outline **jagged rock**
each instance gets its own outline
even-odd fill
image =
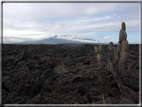
[[[123,84],[127,86],[136,91],[140,90],[139,89],[139,72],[138,72],[134,70],[128,70],[127,72],[123,73],[123,78],[122,76],[123,80]]]
[[[64,74],[69,72],[69,71],[65,65],[63,64],[61,65],[57,65],[54,69],[54,71],[58,74]]]
[[[2,82],[4,83],[8,80],[10,80],[10,76],[6,76],[2,78]]]
[[[84,95],[86,92],[86,88],[83,86],[78,86],[77,89],[77,94]]]
[[[128,87],[123,85],[123,90],[122,97],[126,98],[131,100],[132,102],[136,103],[140,102],[138,100],[139,97],[137,93]]]
[[[8,80],[4,83],[4,87],[8,89],[9,91],[11,89],[12,85],[11,81],[9,80]]]
[[[104,68],[97,70],[99,64],[98,64],[94,49],[94,45],[89,44],[71,45],[62,44],[56,45],[16,45],[3,45],[2,50],[2,103],[5,104],[76,104],[74,103],[81,104],[103,104],[102,94],[104,95],[105,103],[108,104],[121,104],[125,103],[132,104],[139,104],[139,72],[138,68],[139,54],[138,56],[139,46],[137,45],[130,45],[130,50],[130,54],[136,57],[130,57],[126,63],[126,68],[125,66],[124,71],[121,76],[122,82],[124,86],[122,88],[124,92],[122,95],[113,76],[111,72]],[[107,45],[103,45],[103,52],[102,50],[103,61],[108,62]],[[128,69],[132,63],[134,63],[132,68]],[[118,69],[115,70],[118,71]]]
[[[83,96],[79,96],[78,101],[79,104],[86,104],[87,103],[84,98]]]
[[[78,75],[74,75],[73,78],[73,82],[78,81],[80,81],[84,79],[84,76],[80,74]]]
[[[133,102],[129,99],[125,98],[121,98],[121,101],[120,99],[119,104],[136,104]]]
[[[66,66],[70,66],[75,64],[75,61],[70,57],[65,57],[63,60],[64,65]]]
[[[119,99],[118,98],[114,98],[108,97],[110,98],[105,99],[105,103],[108,104],[119,104]]]

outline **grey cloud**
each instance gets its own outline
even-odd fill
[[[94,3],[80,3],[82,4],[74,3],[65,3],[61,4],[57,3],[51,4],[53,3],[43,3],[45,4],[39,3],[40,4],[32,3],[34,4],[28,3],[8,3],[4,4],[4,10],[3,12],[4,16],[3,20],[4,24],[4,31],[8,30],[19,31],[23,32],[26,31],[40,32],[45,36],[49,37],[54,34],[59,33],[64,34],[75,35],[80,34],[80,35],[84,34],[84,29],[87,33],[91,32],[108,31],[119,31],[121,26],[121,22],[125,21],[127,25],[127,31],[138,31],[139,29],[139,4],[130,3],[124,4],[126,3],[117,4],[119,3],[113,4],[115,3],[100,3],[102,4]]]
[[[76,17],[80,16],[89,15],[101,14],[109,12],[122,12],[124,13],[129,12],[133,12],[137,11],[138,5],[139,4],[127,3],[128,4],[123,3],[117,4],[119,3],[86,3],[79,3],[81,4],[75,3],[38,3],[24,3],[18,4],[20,3],[10,4],[12,3],[8,4],[6,3],[4,6],[4,17],[5,15],[9,16],[13,16],[16,20],[18,18],[23,19],[30,20],[40,20],[48,18],[57,17]],[[11,13],[7,12],[10,11],[11,11]]]

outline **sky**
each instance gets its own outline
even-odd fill
[[[56,36],[56,38],[61,39],[65,39],[69,40],[87,42],[94,43],[93,39],[94,41],[95,39],[95,43],[110,43],[108,42],[118,43],[119,37],[119,32],[121,28],[121,23],[124,22],[126,23],[126,27],[127,39],[130,44],[139,44],[140,42],[140,4],[138,3],[3,3],[3,43],[8,43],[21,42],[33,40],[40,40],[45,39]],[[86,40],[83,39],[85,38]]]

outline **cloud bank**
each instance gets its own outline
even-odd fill
[[[128,40],[130,40],[130,42],[139,42],[139,26],[140,22],[139,7],[139,3],[4,3],[3,6],[3,42],[6,43],[29,40],[39,40],[52,37],[55,35],[58,35],[58,38],[62,38],[70,40],[76,40],[80,41],[82,40],[77,38],[89,38],[97,40],[100,42],[102,41],[107,42],[110,40],[116,42],[118,41],[119,31],[121,28],[121,23],[124,21],[126,24],[126,29],[128,36]],[[71,35],[69,36],[63,37],[62,35]],[[20,39],[17,38],[22,38]]]

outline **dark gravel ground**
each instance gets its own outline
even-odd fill
[[[102,104],[103,100],[102,96],[104,96],[105,102],[107,104],[139,104],[139,45],[130,45],[129,49],[130,55],[126,63],[125,71],[121,77],[123,83],[127,88],[131,90],[130,93],[125,92],[131,97],[126,97],[121,95],[118,87],[111,73],[103,68],[97,71],[98,65],[99,67],[94,49],[95,45],[89,44],[70,44],[48,45],[6,45],[2,45],[2,103],[5,104],[94,104]],[[108,60],[107,45],[103,45],[102,55],[107,65]]]

